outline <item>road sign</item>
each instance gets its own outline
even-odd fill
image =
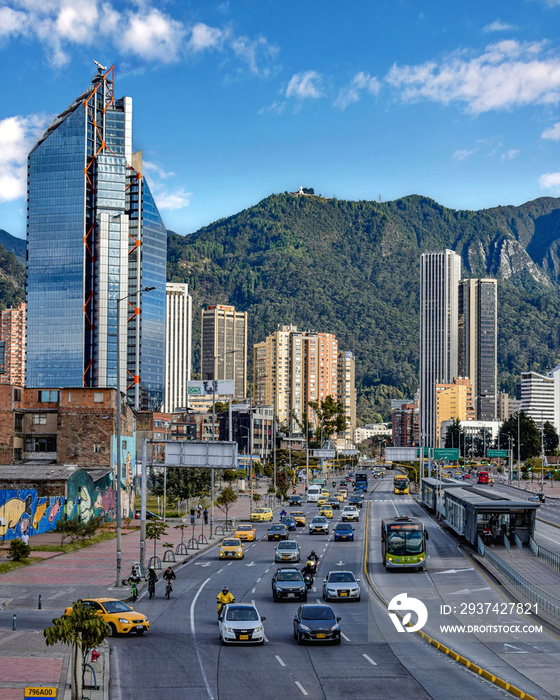
[[[24,687],[24,698],[57,698],[57,687]]]
[[[325,449],[313,449],[313,457],[323,459],[334,459],[336,454],[335,450]]]
[[[507,458],[508,454],[508,451],[503,449],[488,449],[487,452],[487,457],[489,458],[493,457],[498,458]]]
[[[457,461],[459,458],[459,448],[435,448],[433,451],[433,459],[437,461],[438,460],[442,460]]]

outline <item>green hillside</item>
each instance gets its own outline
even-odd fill
[[[417,387],[419,344],[418,325],[419,255],[426,250],[452,248],[462,255],[464,277],[490,276],[499,278],[499,366],[501,387],[511,390],[519,372],[526,369],[547,370],[560,359],[560,304],[554,264],[559,238],[560,199],[543,198],[519,207],[501,207],[479,212],[450,210],[427,198],[414,195],[392,202],[344,201],[314,197],[295,197],[286,193],[268,197],[255,206],[184,237],[172,234],[168,240],[168,280],[189,283],[195,308],[195,354],[200,331],[199,307],[209,303],[227,303],[249,312],[249,346],[264,339],[278,324],[295,323],[299,328],[336,332],[340,348],[355,351],[360,418],[370,420],[379,412],[388,417],[390,398],[412,396]],[[193,367],[200,366],[196,355]]]

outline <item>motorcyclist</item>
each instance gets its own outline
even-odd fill
[[[315,570],[315,562],[312,560],[308,559],[306,562],[305,566],[302,568],[302,572],[303,576],[309,575],[314,576]]]
[[[227,586],[224,586],[221,592],[217,595],[218,613],[218,617],[221,612],[224,605],[235,602],[234,596],[230,593]]]
[[[310,561],[313,567],[312,573],[315,574],[315,573],[319,559],[318,555],[316,554],[314,550],[313,549],[307,559],[309,563]]]
[[[169,565],[167,569],[163,574],[162,578],[169,582],[172,591],[172,585],[171,581],[176,579],[176,575],[174,571],[172,570],[170,566]]]
[[[280,513],[280,518],[285,517],[287,515],[287,511],[285,509],[281,509],[283,510]]]

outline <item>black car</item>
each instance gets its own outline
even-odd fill
[[[363,498],[359,495],[355,494],[355,495],[350,496],[348,500],[348,505],[353,505],[359,508],[363,508],[363,502],[362,504]]]
[[[339,645],[341,641],[341,632],[339,622],[341,618],[336,616],[330,606],[321,604],[307,604],[299,607],[293,620],[293,635],[300,645],[305,641],[320,642],[332,642]]]
[[[284,567],[278,569],[272,577],[272,590],[273,598],[275,602],[282,599],[298,599],[304,602],[307,600],[307,588],[301,572],[295,567]]]
[[[285,525],[286,525],[287,529],[291,531],[295,530],[297,526],[297,524],[294,517],[290,515],[286,515],[281,518],[281,523]]]
[[[293,495],[290,497],[289,504],[291,506],[301,506],[302,504],[302,499],[300,495]]]
[[[288,540],[288,529],[286,525],[282,523],[279,524],[274,524],[269,528],[267,533],[268,541],[279,540]]]
[[[163,520],[160,516],[153,512],[149,510],[146,510],[146,519]],[[135,514],[135,519],[141,519],[141,511],[137,510]]]
[[[337,497],[330,497],[327,501],[327,505],[329,505],[333,510],[336,509],[340,510],[340,502]]]

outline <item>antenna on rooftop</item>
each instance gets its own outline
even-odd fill
[[[381,196],[379,193],[379,203],[381,203],[382,199],[381,201]]]
[[[104,66],[94,59],[94,62],[100,72],[103,72],[107,70],[107,67]]]

